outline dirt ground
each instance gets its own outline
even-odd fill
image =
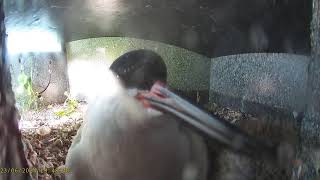
[[[65,109],[64,105],[51,105],[40,110],[21,113],[21,119],[19,123],[23,138],[24,150],[28,161],[29,167],[33,169],[31,174],[32,178],[42,180],[61,179],[61,173],[67,173],[63,171],[63,167],[67,153],[72,141],[73,136],[75,135],[83,120],[83,116],[86,109],[86,104],[79,104],[75,112],[68,116],[64,116],[60,117],[55,114],[55,112]]]
[[[19,123],[23,138],[24,149],[30,168],[36,169],[30,174],[34,180],[44,180],[63,179],[63,173],[68,173],[64,167],[65,159],[73,137],[83,121],[83,116],[86,110],[87,105],[83,103],[80,103],[75,112],[68,116],[59,117],[54,113],[65,108],[63,105],[51,105],[45,108],[36,111],[32,111],[21,113],[21,119]],[[242,120],[245,118],[254,118],[245,114],[225,108],[212,107],[213,113],[233,123],[237,121]]]

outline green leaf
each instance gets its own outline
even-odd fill
[[[60,117],[67,115],[65,114],[67,113],[63,110],[60,111],[56,112],[55,111],[55,115],[59,116]]]

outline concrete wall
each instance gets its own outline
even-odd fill
[[[270,113],[267,109],[274,108],[291,112],[299,113],[304,111],[307,101],[306,97],[307,95],[308,67],[310,57],[306,56],[287,54],[258,53],[260,54],[251,53],[253,54],[246,54],[227,56],[211,59],[211,65],[210,88],[210,103],[217,103],[221,105],[234,108],[245,112],[257,114],[265,114]]]
[[[210,59],[206,57],[190,51],[177,47],[157,42],[138,39],[109,37],[110,38],[97,38],[74,41],[67,44],[67,58],[69,67],[78,62],[85,61],[93,64],[95,63],[99,63],[107,69],[109,66],[117,57],[130,50],[143,48],[152,50],[160,54],[166,63],[168,71],[168,83],[171,88],[178,90],[191,92],[200,91],[204,91],[208,92],[209,86]],[[86,84],[85,80],[77,79],[70,81],[70,89],[74,84],[78,86],[79,83]],[[88,69],[85,68],[79,73],[84,74],[91,72],[88,66]],[[75,75],[69,73],[69,76],[75,77]],[[78,73],[73,71],[70,73]]]
[[[87,38],[107,36],[122,36],[159,41],[188,49],[210,57],[250,52],[283,52],[308,54],[310,49],[309,28],[311,4],[307,1],[295,0],[288,1],[284,0],[275,1],[261,0],[246,0],[242,1],[236,0],[172,0],[90,0],[5,0],[6,20],[7,30],[15,29],[38,27],[57,32],[63,42],[67,42]]]

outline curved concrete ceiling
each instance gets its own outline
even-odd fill
[[[277,1],[261,0],[176,0],[172,1],[166,0],[70,0],[49,0],[45,1],[35,0],[30,1],[18,0],[5,0],[5,6],[7,30],[14,29],[26,29],[34,27],[43,27],[57,32],[64,42],[94,37],[111,36],[124,36],[159,41],[188,49],[210,57],[249,52],[290,52],[302,54],[309,53],[309,26],[311,7],[311,2],[298,0],[281,0]]]

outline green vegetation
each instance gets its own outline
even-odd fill
[[[66,92],[63,94],[67,96],[67,98],[64,104],[65,104],[65,108],[64,109],[57,112],[55,112],[55,116],[56,115],[60,117],[65,116],[69,116],[76,111],[79,102],[75,99],[71,98],[70,94],[67,92]]]
[[[41,99],[40,97],[39,99],[39,93],[35,91],[34,91],[32,83],[32,68],[29,76],[24,71],[24,69],[18,76],[17,89],[15,93],[16,99],[21,111],[34,110],[38,110]]]

